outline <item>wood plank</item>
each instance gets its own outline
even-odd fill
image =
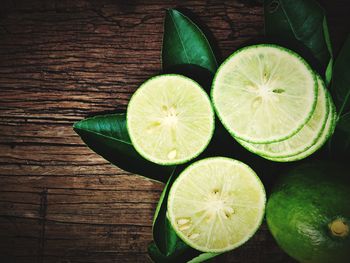
[[[211,30],[210,39],[215,39],[214,48],[221,61],[240,46],[263,35],[263,11],[258,1],[230,0],[213,1],[191,0],[185,2],[173,0],[167,1],[151,0],[146,2],[117,0],[40,1],[2,0],[0,13],[0,261],[6,262],[149,262],[146,251],[147,245],[152,240],[151,227],[153,213],[163,185],[131,174],[109,164],[86,147],[71,128],[73,123],[88,116],[125,109],[131,95],[144,80],[160,72],[160,51],[162,39],[164,10],[171,7],[187,8],[195,14],[195,20]],[[277,246],[264,224],[258,233],[245,246],[221,256],[212,262],[293,262]],[[349,8],[346,0],[329,1],[321,0],[327,10],[335,51],[339,49],[348,31],[349,17]]]

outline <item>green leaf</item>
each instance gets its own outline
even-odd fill
[[[179,240],[175,232],[171,226],[168,220],[166,215],[167,207],[167,201],[170,188],[175,179],[177,170],[176,168],[166,184],[161,195],[155,212],[152,229],[153,233],[153,239],[162,254],[168,256],[173,253],[176,249],[177,241]]]
[[[127,131],[126,122],[126,113],[121,114],[117,114],[103,115],[85,119],[74,124],[73,129],[92,150],[113,164],[129,172],[141,175],[157,181],[166,182],[175,168],[171,166],[161,166],[153,163],[145,159],[138,154],[132,145]]]
[[[198,263],[206,261],[209,259],[213,258],[221,254],[219,253],[212,253],[206,252],[208,253],[203,253],[189,261],[187,262],[190,263]]]
[[[350,112],[350,34],[346,40],[335,62],[332,85],[331,90],[333,96],[334,102],[337,108],[338,113],[341,119],[346,113]]]
[[[170,68],[187,64],[199,66],[207,70],[212,73],[215,73],[217,66],[216,58],[208,41],[201,29],[185,15],[174,9],[169,9],[166,13],[164,25],[164,30],[162,52],[162,66],[164,71],[166,71]]]
[[[347,160],[350,153],[350,36],[349,34],[335,62],[331,91],[333,98],[335,104],[338,112],[338,119],[336,129],[334,134],[331,139],[330,146],[331,151],[334,158]]]
[[[218,255],[213,253],[203,253],[192,248],[186,244],[177,236],[168,219],[166,214],[167,212],[167,200],[171,186],[183,168],[184,167],[177,167],[167,183],[164,188],[159,200],[154,217],[153,224],[153,241],[148,248],[148,252],[151,258],[156,262],[162,262],[166,263],[171,262],[200,262]]]
[[[349,133],[350,136],[350,112],[346,112],[348,113],[343,114],[339,120],[337,124],[337,128],[345,132]]]
[[[332,72],[333,58],[325,11],[315,0],[264,0],[265,26],[265,33],[267,37],[299,53],[324,76],[327,84],[329,84],[332,77]]]
[[[175,253],[169,256],[165,256],[160,252],[158,248],[155,244],[154,242],[151,242],[148,247],[148,253],[150,257],[154,262],[159,263],[176,263],[183,262],[194,263],[198,263],[206,261],[214,257],[220,255],[216,253],[202,253],[193,249],[189,248],[188,246],[181,250],[179,249],[175,255]]]

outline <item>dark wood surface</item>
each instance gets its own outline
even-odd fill
[[[73,122],[99,113],[125,109],[131,95],[145,79],[160,72],[160,50],[162,37],[164,10],[169,7],[185,7],[196,14],[200,21],[208,27],[216,41],[216,51],[223,58],[250,39],[263,35],[263,13],[261,5],[255,1],[117,1],[68,1],[12,1],[2,0],[0,4],[0,262],[149,262],[146,251],[147,245],[152,240],[151,226],[154,210],[163,186],[126,172],[111,165],[87,148],[72,130]],[[213,261],[217,262],[293,262],[276,245],[264,224],[256,235],[244,246]],[[322,1],[328,12],[330,27],[335,49],[338,50],[349,28],[349,8],[346,0],[332,1]]]

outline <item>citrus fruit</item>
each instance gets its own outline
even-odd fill
[[[328,99],[330,107],[330,111],[324,128],[321,134],[315,143],[309,148],[303,152],[300,153],[293,156],[287,157],[276,158],[272,158],[264,157],[267,159],[278,162],[288,162],[301,160],[309,156],[321,148],[332,135],[334,131],[336,122],[337,114],[335,108],[335,106],[330,95],[328,95]]]
[[[317,99],[317,83],[315,74],[308,64],[297,54],[285,48],[276,45],[266,44],[247,46],[235,52],[220,66],[213,81],[211,94],[214,106],[219,118],[228,131],[236,138],[253,143],[267,143],[285,140],[299,131],[310,118],[314,110]]]
[[[350,253],[350,179],[347,168],[335,163],[320,163],[305,164],[293,170],[288,174],[281,178],[272,193],[268,201],[266,213],[268,226],[272,234],[281,248],[291,256],[301,262],[318,263],[344,263],[349,262]]]
[[[266,158],[276,158],[294,156],[305,151],[315,144],[324,129],[329,114],[328,93],[322,80],[318,75],[318,97],[315,109],[311,117],[307,123],[301,128],[301,130],[291,137],[285,140],[277,142],[264,144],[255,144],[246,142],[242,140],[238,140],[240,144],[250,151],[262,156]]]
[[[181,75],[170,74],[153,77],[141,85],[132,97],[129,103],[127,111],[127,126],[131,141],[136,150],[146,159],[159,164],[168,165],[183,163],[198,156],[207,146],[212,136],[214,129],[214,114],[209,97],[201,87],[194,81]]]
[[[214,252],[219,253],[233,249],[247,241],[256,231],[260,225],[263,218],[266,198],[264,188],[261,182],[253,170],[245,164],[239,161],[223,157],[212,157],[195,162],[184,170],[175,181],[170,191],[168,199],[168,217],[174,229],[180,238],[191,247],[204,252]]]

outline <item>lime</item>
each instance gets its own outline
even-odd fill
[[[264,157],[266,158],[273,161],[280,162],[288,162],[300,160],[305,158],[309,156],[318,150],[323,146],[333,133],[334,132],[337,115],[335,108],[335,106],[330,95],[328,95],[328,99],[330,107],[330,112],[327,119],[325,127],[317,140],[315,144],[314,144],[309,148],[305,151],[293,156],[288,157],[276,158],[270,158]]]
[[[127,111],[127,127],[133,145],[138,152],[146,159],[159,164],[168,165],[183,163],[198,156],[207,146],[212,136],[214,129],[214,114],[209,97],[201,87],[194,81],[181,75],[168,74],[154,77],[142,84],[132,97],[129,103]]]
[[[233,136],[244,141],[255,143],[267,143],[285,140],[299,131],[310,118],[314,110],[317,99],[317,83],[315,74],[310,67],[300,56],[293,52],[278,45],[262,44],[242,48],[231,55],[219,68],[214,78],[211,97],[213,101],[214,107],[222,123]]]
[[[175,181],[170,191],[168,199],[168,217],[173,227],[180,238],[191,247],[204,252],[222,252],[233,249],[247,241],[256,231],[260,225],[263,218],[266,200],[264,187],[259,179],[253,170],[242,162],[228,158],[220,157],[214,157],[201,160],[194,163],[184,170]]]
[[[267,220],[268,226],[272,234],[281,248],[286,251],[289,255],[301,262],[316,263],[344,263],[349,262],[350,254],[350,180],[347,168],[335,163],[313,163],[311,164],[305,164],[293,170],[279,181],[272,193],[268,201],[267,208]]]
[[[321,78],[318,75],[318,97],[316,107],[311,117],[307,123],[303,126],[301,130],[291,137],[283,141],[265,144],[256,144],[250,143],[240,140],[237,141],[243,146],[250,151],[269,159],[270,158],[276,158],[293,156],[304,152],[312,146],[317,141],[324,129],[329,113],[328,96],[326,88]]]

